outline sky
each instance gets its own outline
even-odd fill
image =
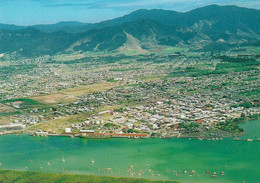
[[[23,25],[46,24],[56,23],[62,21],[78,21],[88,23],[93,23],[111,19],[122,16],[138,9],[162,9],[173,10],[183,12],[208,5],[212,4],[225,5],[236,5],[242,7],[260,9],[260,0],[0,0],[0,23],[9,24]]]

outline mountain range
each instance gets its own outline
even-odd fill
[[[226,49],[226,48],[243,44],[255,45],[259,44],[260,36],[260,10],[250,9],[233,6],[223,6],[211,5],[183,13],[173,11],[157,9],[149,10],[141,9],[119,18],[98,23],[91,24],[76,22],[61,22],[56,24],[48,25],[20,26],[0,24],[0,54],[9,54],[14,53],[19,56],[28,57],[33,57],[43,55],[53,55],[59,53],[79,51],[111,51],[124,52],[136,50],[142,54],[150,50],[155,50],[161,47],[172,46],[182,46],[191,47],[198,50],[204,50],[208,51],[216,48]]]

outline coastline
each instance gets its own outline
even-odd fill
[[[147,134],[134,134],[136,133],[130,134],[106,134],[94,133],[87,135],[83,135],[79,133],[62,133],[58,134],[48,133],[40,134],[40,135],[34,132],[30,131],[24,131],[18,130],[20,131],[14,131],[0,132],[0,136],[5,135],[9,135],[13,134],[14,135],[18,135],[20,134],[33,136],[46,137],[52,136],[61,137],[69,137],[74,138],[76,137],[86,139],[103,139],[118,138],[139,139],[155,138],[162,139],[167,139],[178,138],[176,139],[183,138],[193,139],[204,140],[221,140],[224,138],[234,138],[242,137],[246,135],[246,131],[245,131],[238,133],[224,132],[226,133],[210,136],[204,136],[200,134],[194,133],[186,134],[182,134],[177,136],[165,137],[157,136],[153,137]],[[241,124],[260,119],[260,115],[259,117],[253,118],[246,117],[237,123],[235,124],[239,126]]]

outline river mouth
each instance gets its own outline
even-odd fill
[[[259,141],[248,142],[246,141],[235,141],[231,138],[225,138],[220,141],[177,139],[108,139],[96,140],[90,139],[50,137],[36,137],[25,135],[6,135],[0,137],[0,169],[1,169],[59,173],[86,174],[105,176],[136,177],[153,179],[158,180],[175,180],[183,182],[241,182],[245,180],[247,182],[256,182],[260,180],[260,168],[258,164],[260,163],[260,145]],[[240,138],[255,138],[260,124],[259,119],[241,124],[248,134]],[[216,178],[212,175],[216,174]]]

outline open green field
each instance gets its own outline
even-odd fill
[[[159,53],[164,54],[173,54],[177,52],[183,52],[188,50],[188,48],[182,47],[168,47],[166,48]]]
[[[46,104],[54,104],[72,102],[78,100],[80,96],[91,93],[105,91],[110,89],[116,86],[116,83],[97,83],[97,84],[82,86],[77,87],[60,91],[58,93],[54,93],[45,95],[43,95],[32,97],[33,100]]]
[[[40,173],[32,172],[28,172],[10,171],[0,170],[0,182],[3,183],[8,183],[12,182],[19,183],[31,183],[35,182],[40,183],[53,183],[51,182],[60,183],[69,183],[73,182],[80,183],[111,183],[147,183],[149,182],[154,183],[165,182],[165,183],[169,182],[173,183],[176,181],[154,181],[146,179],[125,178],[115,177],[109,177],[86,175],[80,175],[58,174]]]
[[[16,98],[18,99],[13,99],[1,101],[0,102],[1,103],[6,105],[6,107],[11,106],[9,107],[14,107],[15,105],[19,105],[19,109],[30,109],[36,107],[42,107],[45,105],[37,101],[27,98]]]

